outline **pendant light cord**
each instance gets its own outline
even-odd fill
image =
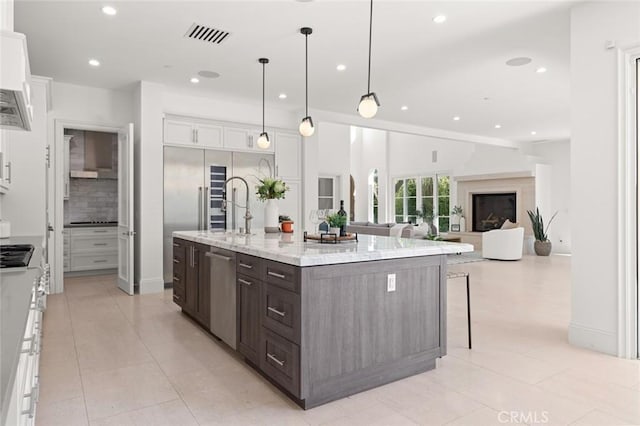
[[[265,63],[262,63],[263,67],[263,77],[262,81],[263,85],[262,90],[262,128],[263,132],[261,133],[265,133],[265,82]]]
[[[373,0],[371,0],[370,3],[370,23],[369,42],[369,46],[368,67],[368,74],[367,93],[368,95],[371,91],[370,92],[371,70],[371,56],[372,34],[372,24],[373,4]]]
[[[308,34],[305,34],[305,116],[307,117],[309,116],[308,111]]]

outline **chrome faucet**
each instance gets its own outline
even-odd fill
[[[251,231],[251,220],[253,217],[250,212],[249,205],[249,186],[247,182],[244,178],[238,176],[234,176],[227,179],[224,183],[225,190],[228,182],[234,179],[238,179],[242,181],[245,185],[246,189],[246,202],[245,207],[246,211],[244,216],[245,222],[245,233],[250,235]],[[223,203],[223,210],[226,206],[226,199]]]

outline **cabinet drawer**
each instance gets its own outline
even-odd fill
[[[177,305],[181,307],[184,305],[185,301],[185,295],[184,286],[180,285],[176,285],[176,283],[174,280],[173,291],[173,300]]]
[[[117,252],[112,254],[76,254],[71,257],[71,271],[93,270],[118,268],[118,256]]]
[[[261,269],[262,263],[261,259],[256,257],[244,254],[238,253],[237,256],[237,263],[236,268],[238,273],[246,275],[254,278],[261,279]]]
[[[272,284],[297,293],[299,292],[299,268],[295,267],[295,266],[272,261],[264,261],[264,281],[267,283]]]
[[[81,228],[68,228],[72,237],[79,236],[117,236],[117,227],[85,227]]]
[[[281,385],[295,396],[299,398],[300,386],[300,353],[299,346],[286,340],[267,329],[263,329],[263,335],[261,347],[260,367],[268,376]]]
[[[173,244],[173,259],[174,269],[178,265],[184,265],[186,260],[186,243],[182,240],[174,239]]]
[[[300,296],[291,292],[269,284],[267,284],[263,287],[262,316],[262,324],[278,334],[296,343],[300,344]]]
[[[91,250],[112,251],[117,251],[117,236],[112,236],[101,237],[95,236],[85,236],[74,238],[71,247],[72,252],[75,253]]]

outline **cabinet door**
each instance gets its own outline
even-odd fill
[[[187,122],[165,119],[164,124],[164,143],[171,144],[191,145],[195,144],[195,129],[191,122]]]
[[[11,175],[10,177],[11,169],[11,164],[8,147],[7,138],[7,130],[0,130],[0,194],[8,192],[10,188],[11,184]]]
[[[201,146],[211,148],[222,148],[223,144],[223,128],[219,126],[207,125],[199,124],[196,128],[196,143]]]
[[[172,279],[173,289],[173,301],[181,307],[184,307],[185,303],[185,289],[187,249],[186,249],[184,240],[174,239],[173,244],[173,275]]]
[[[252,149],[251,144],[251,131],[248,129],[225,127],[224,130],[224,148],[231,150],[237,150],[246,151]]]
[[[261,323],[260,298],[262,283],[254,277],[243,275],[238,275],[237,280],[237,329],[238,351],[248,359],[255,363],[259,363],[259,354]]]
[[[197,318],[206,329],[209,329],[210,325],[211,288],[211,263],[206,254],[209,250],[208,246],[200,244],[196,244],[196,250],[198,258],[198,276],[196,314]]]
[[[301,179],[301,140],[300,135],[292,133],[276,132],[275,139],[275,152],[276,172],[277,176],[287,179]]]
[[[198,265],[199,259],[195,243],[188,242],[186,245],[186,268],[185,291],[185,302],[183,309],[192,316],[196,316],[197,312],[198,289],[199,269]]]

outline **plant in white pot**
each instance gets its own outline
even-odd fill
[[[544,220],[537,207],[535,212],[528,210],[527,212],[530,218],[535,239],[534,248],[535,253],[539,256],[549,256],[552,248],[552,244],[548,237],[548,228],[557,214],[557,212],[553,214],[547,225],[547,229],[545,230]]]
[[[266,177],[259,180],[260,184],[256,186],[256,194],[259,200],[265,202],[265,217],[264,228],[266,233],[276,233],[280,231],[279,226],[279,221],[278,206],[276,200],[285,198],[285,194],[289,189],[281,179]]]
[[[454,225],[460,225],[460,226],[459,230],[463,232],[465,231],[465,225],[466,225],[462,207],[460,206],[454,206],[451,212],[451,224]]]
[[[326,220],[330,227],[328,233],[335,234],[340,237],[340,228],[345,225],[346,225],[347,219],[346,215],[341,215],[337,213],[326,216]]]

